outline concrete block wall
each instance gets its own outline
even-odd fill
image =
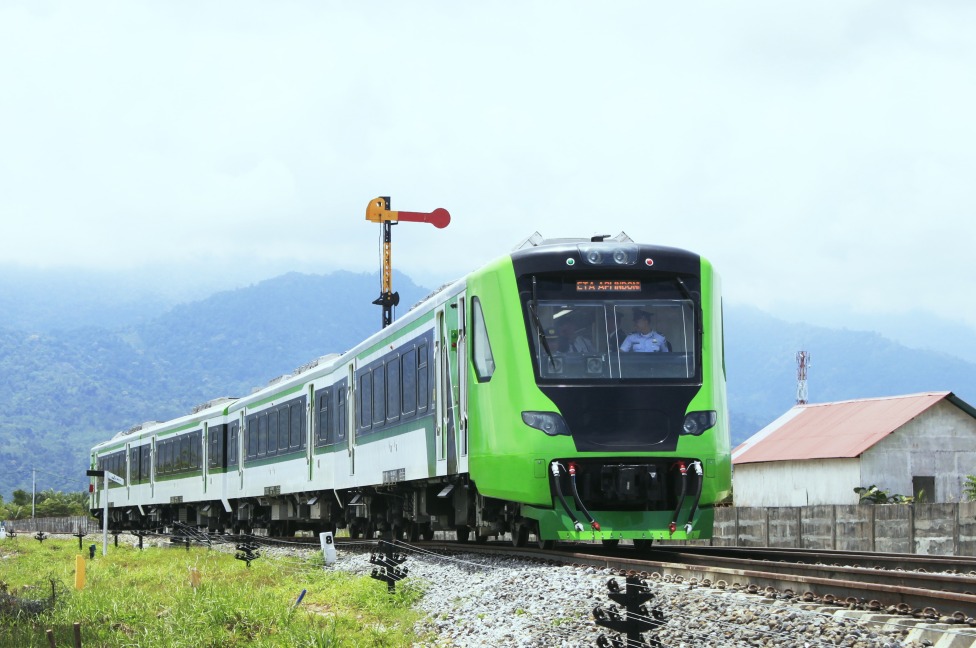
[[[710,544],[714,546],[771,547],[936,555],[976,556],[976,501],[946,504],[826,505],[799,507],[725,507],[716,509],[713,537],[710,541],[697,541],[692,544]]]

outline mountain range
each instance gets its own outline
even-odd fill
[[[181,304],[174,295],[119,291],[114,295],[94,293],[89,278],[78,277],[76,283],[53,290],[0,282],[0,307],[7,315],[0,329],[0,494],[7,498],[15,488],[45,490],[83,490],[89,447],[137,423],[183,416],[195,405],[219,396],[239,396],[324,354],[346,350],[381,326],[381,310],[370,302],[381,292],[379,274],[337,272],[325,275],[292,273]],[[968,403],[976,403],[976,363],[944,353],[912,348],[872,332],[819,327],[787,322],[749,306],[725,305],[726,360],[733,443],[740,443],[790,408],[796,400],[796,351],[806,350],[812,358],[808,373],[810,403],[941,390],[952,391]],[[392,283],[401,296],[401,311],[431,292],[396,272]]]

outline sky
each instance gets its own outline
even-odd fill
[[[365,220],[366,205],[376,196],[391,196],[393,210],[449,209],[453,220],[446,230],[415,222],[393,227],[393,267],[423,285],[437,286],[503,254],[537,230],[547,238],[626,233],[636,241],[686,248],[708,257],[722,275],[725,300],[816,323],[853,315],[922,314],[976,328],[976,224],[976,5],[968,2],[835,1],[796,3],[750,0],[732,3],[558,2],[188,2],[2,0],[0,9],[0,268],[104,270],[122,275],[150,269],[159,280],[231,286],[288,272],[378,271],[380,226]]]

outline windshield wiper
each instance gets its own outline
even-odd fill
[[[549,359],[550,365],[554,370],[555,366],[554,359],[540,319],[536,311],[538,298],[537,295],[537,280],[534,275],[532,278],[532,300],[528,305],[529,309],[538,332],[538,338],[542,345]]]
[[[529,310],[537,330],[538,338],[549,359],[550,365],[551,367],[555,368],[554,358],[552,353],[540,319],[536,313],[534,305],[530,303],[529,306]]]

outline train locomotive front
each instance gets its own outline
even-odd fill
[[[483,502],[478,516],[501,522],[519,545],[533,532],[542,544],[558,540],[601,540],[611,544],[627,538],[640,547],[661,539],[702,539],[712,537],[713,506],[729,496],[731,485],[730,442],[726,399],[719,278],[707,260],[688,251],[633,243],[628,239],[537,241],[469,276],[471,379],[467,397],[470,438],[469,478]]]

